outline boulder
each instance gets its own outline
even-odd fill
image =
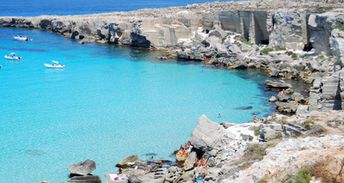
[[[275,96],[271,96],[273,97],[270,97],[269,102],[272,102],[273,103],[277,101],[277,98]]]
[[[277,109],[279,112],[286,113],[295,113],[297,109],[298,105],[295,101],[290,101],[292,102],[278,102],[276,103],[277,107]]]
[[[142,183],[142,182],[138,177],[134,175],[130,175],[128,179],[128,183]]]
[[[285,92],[286,91],[282,91],[278,93],[277,97],[278,101],[282,102],[286,102],[290,100],[291,98],[292,97]]]
[[[266,88],[273,89],[287,89],[292,87],[291,85],[281,80],[277,81],[267,80],[266,79],[265,84],[268,87]]]
[[[309,106],[307,105],[299,105],[297,108],[296,114],[300,116],[307,115],[309,111]]]
[[[296,102],[300,103],[304,103],[305,102],[305,98],[304,97],[301,93],[296,92],[291,95],[291,99],[295,101]]]
[[[202,115],[199,122],[196,126],[192,133],[192,135],[190,139],[190,143],[196,148],[204,151],[213,149],[217,144],[221,138],[224,134],[224,129],[221,125],[214,122],[210,120],[204,115]]]
[[[283,129],[281,124],[273,123],[272,124],[268,124],[264,125],[265,137],[266,140],[269,141],[275,139],[282,138],[283,134]]]
[[[133,164],[139,161],[139,160],[138,156],[134,155],[130,155],[132,156],[129,156],[120,161],[116,166],[117,167],[125,168],[126,167],[130,164]]]
[[[210,167],[215,167],[217,164],[216,158],[214,157],[210,157],[207,161],[207,165]]]
[[[75,175],[81,175],[85,176],[91,174],[96,168],[96,163],[94,161],[90,160],[85,160],[87,161],[76,163],[77,164],[72,164],[69,168],[69,170],[70,174]]]
[[[182,168],[186,171],[193,169],[194,167],[195,162],[197,158],[196,152],[191,152],[186,159],[184,163],[184,168]]]

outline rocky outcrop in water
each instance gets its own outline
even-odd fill
[[[211,121],[205,116],[201,116],[199,123],[197,124],[192,133],[192,135],[190,139],[190,143],[194,146],[193,147],[198,149],[204,151],[215,148],[220,140],[221,136],[224,132],[224,128],[216,123]],[[210,137],[209,134],[213,134]]]
[[[70,178],[68,181],[68,183],[81,183],[79,182],[88,183],[101,183],[101,178],[100,180],[99,176],[95,176],[91,174],[96,168],[96,164],[94,161],[90,160],[85,160],[85,161],[73,164],[69,166]]]
[[[85,176],[90,174],[96,169],[96,165],[94,161],[90,160],[88,160],[74,164],[69,167],[70,174],[76,175],[80,175]]]

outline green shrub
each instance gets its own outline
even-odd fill
[[[288,56],[292,56],[290,55],[295,54],[291,51],[286,51],[286,53]]]
[[[268,175],[265,175],[263,178],[258,181],[258,183],[268,183],[270,178]]]
[[[324,132],[325,134],[327,130],[322,126],[317,124],[312,125],[309,130],[308,132],[307,130],[306,136],[320,136],[324,134]]]
[[[265,47],[267,48],[263,48],[261,51],[261,53],[263,53],[265,55],[270,54],[268,53],[274,50],[271,48]]]
[[[335,29],[337,29],[344,30],[344,23],[336,23],[335,25]]]
[[[291,57],[292,57],[293,60],[297,60],[298,59],[298,55],[296,53],[292,53]]]
[[[283,183],[310,183],[310,182],[312,178],[311,173],[309,169],[310,168],[301,168],[296,175],[288,175],[284,177],[281,181]]]
[[[324,60],[325,58],[324,54],[322,53],[317,57],[321,60]]]
[[[286,48],[280,47],[276,47],[275,50],[278,51],[282,51],[286,50]]]
[[[254,135],[257,136],[260,134],[260,130],[259,127],[255,126],[251,126],[253,127],[250,129],[254,131]]]
[[[262,160],[266,154],[266,148],[268,147],[258,144],[250,144],[245,155],[249,157],[249,159],[254,160]]]
[[[318,4],[317,6],[316,4],[315,11],[321,13],[328,11],[332,9],[331,7],[325,7],[321,6]]]
[[[313,127],[314,123],[312,120],[306,120],[302,122],[301,125],[302,126],[307,129],[310,129],[312,125]]]
[[[251,45],[252,43],[248,40],[245,38],[241,37],[240,41],[245,44],[247,44]]]

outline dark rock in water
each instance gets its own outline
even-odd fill
[[[26,150],[25,153],[29,155],[36,156],[40,156],[45,154],[47,153],[42,150],[38,149],[28,149],[30,150]]]
[[[266,80],[265,82],[265,86],[266,84],[267,88],[274,89],[287,89],[292,87],[291,85],[281,80],[277,81]]]
[[[90,160],[85,160],[87,161],[76,163],[77,164],[72,164],[69,168],[70,174],[73,175],[83,175],[85,176],[91,174],[96,168],[96,163],[94,161]]]
[[[157,156],[157,154],[155,153],[147,153],[143,155],[147,156]]]
[[[101,183],[101,178],[100,180],[99,176],[88,175],[86,176],[75,176],[71,178],[68,182],[69,183]]]
[[[243,107],[238,107],[234,109],[241,110],[249,110],[253,109],[253,106],[241,106]]]

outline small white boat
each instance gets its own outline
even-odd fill
[[[15,36],[14,37],[15,40],[24,41],[29,41],[30,39],[26,36],[17,35]]]
[[[15,55],[17,54],[13,52],[8,55],[5,55],[4,58],[8,60],[18,60],[18,61],[22,59],[22,57]]]
[[[61,65],[58,61],[52,61],[52,63],[50,64],[45,64],[43,65],[47,68],[56,69],[63,69],[65,67],[62,63]]]

